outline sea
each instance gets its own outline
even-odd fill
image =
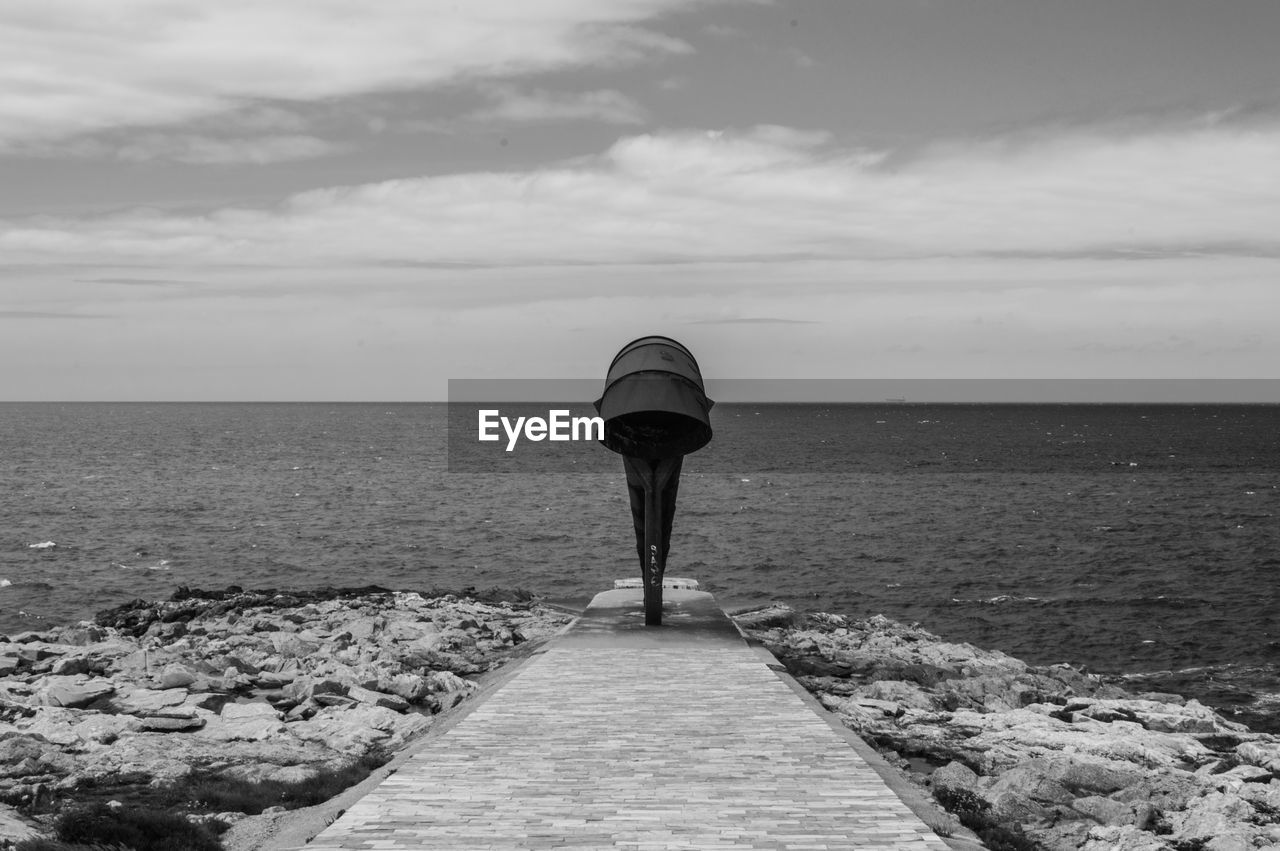
[[[953,640],[1006,651],[1033,664],[1067,663],[1114,677],[1128,688],[1186,693],[1259,730],[1280,731],[1280,648],[1277,626],[1280,561],[1280,405],[936,405],[893,402],[878,404],[722,404],[713,409],[714,440],[684,461],[667,575],[696,578],[729,611],[781,600],[799,609],[861,617],[882,613]],[[129,600],[167,598],[179,587],[309,588],[375,585],[404,590],[523,589],[565,606],[581,606],[616,579],[640,575],[621,460],[598,445],[585,448],[592,462],[538,472],[480,472],[450,468],[446,404],[4,403],[0,405],[0,634],[74,622]]]

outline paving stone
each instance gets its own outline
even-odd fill
[[[524,668],[430,747],[415,755],[314,839],[305,851],[348,849],[613,848],[781,849],[788,848],[948,849],[836,732],[741,640],[682,641],[674,630],[657,643],[572,641],[573,631]]]

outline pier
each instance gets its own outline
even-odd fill
[[[709,593],[677,587],[666,591],[663,627],[646,627],[641,589],[621,588],[599,594],[573,624],[494,687],[475,696],[476,703],[452,727],[416,752],[303,848],[312,851],[347,849],[548,849],[552,848],[709,849],[949,849],[894,789],[894,780],[877,755],[818,706],[763,648],[749,646]]]

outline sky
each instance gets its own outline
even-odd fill
[[[0,6],[0,400],[421,401],[445,398],[447,379],[595,378],[627,341],[654,332],[679,339],[697,355],[704,375],[740,379],[1183,379],[1166,387],[1204,387],[1207,379],[1280,379],[1280,4],[1270,0],[733,0],[388,0],[374,4],[345,0],[8,0]],[[1273,382],[1234,385],[1276,402]]]

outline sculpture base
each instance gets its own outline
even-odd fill
[[[698,581],[690,578],[664,577],[662,584],[663,589],[670,590],[701,590]],[[639,577],[615,579],[613,587],[615,590],[637,588],[643,588],[643,580]]]

